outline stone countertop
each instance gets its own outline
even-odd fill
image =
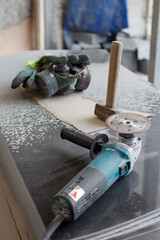
[[[64,143],[60,136],[61,129],[65,124],[55,119],[52,115],[42,108],[33,100],[28,98],[21,93],[20,89],[13,90],[10,88],[11,82],[14,77],[19,71],[23,69],[27,60],[36,59],[44,54],[58,54],[63,51],[49,50],[44,51],[32,51],[9,55],[0,57],[0,82],[1,86],[0,91],[0,130],[5,139],[21,175],[44,223],[47,226],[53,217],[51,210],[52,196],[56,193],[77,173],[91,161],[88,151],[76,146],[69,142]],[[102,197],[74,222],[64,223],[55,233],[54,239],[96,239],[100,238],[101,234],[107,236],[107,231],[112,231],[112,234],[116,234],[116,229],[124,230],[123,223],[126,227],[134,219],[136,224],[137,217],[145,216],[149,213],[153,213],[160,210],[160,190],[159,186],[160,170],[160,151],[159,147],[160,135],[159,125],[160,119],[160,91],[147,82],[136,77],[137,76],[123,67],[121,67],[120,78],[118,87],[117,106],[137,111],[152,112],[153,116],[152,125],[149,131],[141,134],[143,146],[141,154],[135,165],[134,171],[128,176],[117,181]],[[81,94],[87,98],[102,102],[105,101],[108,67],[108,56],[104,50],[95,51],[91,51],[92,64],[89,66],[92,76],[92,81],[89,88]],[[109,130],[105,130],[106,133],[110,134]]]

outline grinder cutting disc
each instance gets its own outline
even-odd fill
[[[134,134],[138,133],[143,132],[149,129],[151,125],[151,123],[149,119],[139,114],[133,113],[118,113],[113,115],[112,115],[106,119],[105,123],[106,123],[107,128],[108,128],[113,131],[117,132],[121,134],[128,134],[126,135]]]

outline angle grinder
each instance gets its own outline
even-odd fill
[[[119,113],[111,116],[105,121],[107,128],[113,131],[119,133],[119,138],[110,141],[106,134],[100,134],[94,139],[87,135],[73,129],[67,128],[62,129],[61,133],[61,137],[90,150],[91,157],[93,161],[83,169],[65,186],[54,196],[53,201],[52,210],[55,215],[55,217],[47,229],[42,238],[44,240],[48,240],[53,233],[61,223],[63,221],[75,220],[86,210],[117,180],[121,177],[128,175],[132,170],[141,150],[141,138],[136,135],[149,129],[151,125],[150,120],[138,114],[130,113]]]

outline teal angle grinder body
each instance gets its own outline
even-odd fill
[[[135,163],[139,156],[141,149],[141,138],[137,137],[137,134],[146,130],[151,126],[150,120],[138,114],[128,113],[124,114],[121,113],[113,115],[106,120],[107,127],[111,130],[119,133],[119,137],[114,140],[110,140],[106,134],[99,134],[94,139],[89,136],[71,128],[66,128],[62,129],[61,134],[62,139],[66,139],[74,143],[90,150],[90,155],[93,160],[83,169],[65,186],[57,193],[53,199],[53,204],[52,209],[55,215],[60,217],[60,222],[64,220],[75,220],[86,210],[116,181],[121,177],[126,176],[132,171]],[[48,229],[43,239],[48,239],[47,237]],[[49,227],[54,226],[54,220]]]

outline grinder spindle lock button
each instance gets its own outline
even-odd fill
[[[119,168],[119,175],[124,175],[124,173],[127,173],[129,169],[129,165],[127,164],[125,164],[125,165]]]

